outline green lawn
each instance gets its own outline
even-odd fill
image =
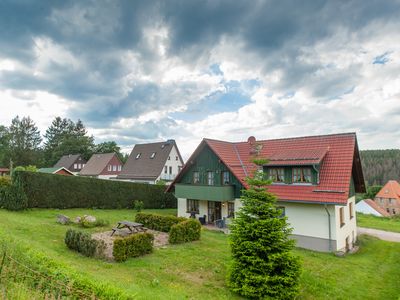
[[[34,210],[23,212],[10,212],[0,209],[0,227],[16,238],[45,253],[51,258],[78,270],[87,277],[115,285],[137,296],[138,299],[241,299],[226,288],[225,281],[228,265],[230,260],[228,240],[227,236],[221,233],[204,230],[201,241],[158,249],[152,254],[140,258],[130,259],[124,263],[112,263],[85,257],[66,248],[63,241],[65,232],[69,226],[55,224],[55,216],[60,213],[73,217],[85,214],[90,214],[110,221],[109,228],[84,229],[90,232],[109,229],[119,220],[134,220],[133,210],[77,210]],[[386,242],[364,236],[361,240],[361,249],[359,253],[342,258],[328,254],[302,250],[295,251],[303,259],[304,269],[301,279],[301,299],[397,299],[400,292],[398,281],[400,277],[400,244]],[[152,211],[165,214],[176,212],[173,210],[164,210]]]
[[[357,225],[361,227],[371,228],[395,232],[400,232],[400,218],[379,217],[368,214],[357,213]]]

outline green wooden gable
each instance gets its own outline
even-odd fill
[[[222,177],[222,172],[229,172],[229,178],[230,184],[234,186],[234,194],[235,198],[239,198],[241,194],[241,191],[244,187],[240,182],[219,159],[213,151],[206,145],[199,154],[194,158],[193,163],[187,170],[180,179],[177,183],[184,184],[190,184],[194,185],[193,180],[193,172],[199,172],[200,183],[195,185],[207,185],[207,172],[214,172],[214,186],[223,186]]]

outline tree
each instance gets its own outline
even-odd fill
[[[0,167],[8,166],[9,164],[9,134],[8,129],[4,126],[0,125]]]
[[[382,186],[380,185],[375,185],[373,186],[368,186],[367,188],[367,192],[363,195],[363,199],[374,199],[376,195],[382,188]]]
[[[241,199],[243,206],[232,223],[230,241],[233,260],[228,279],[229,285],[233,291],[250,298],[294,299],[299,291],[299,279],[301,268],[300,260],[291,253],[295,242],[289,238],[292,229],[288,226],[286,217],[282,216],[282,210],[277,207],[276,196],[268,192],[266,187],[271,182],[265,179],[264,173],[257,170],[252,176],[245,179],[250,188],[242,191]],[[258,159],[253,162],[259,166],[265,165],[266,160]]]
[[[107,141],[96,145],[94,152],[97,153],[116,153],[121,161],[124,163],[125,162],[124,158],[125,160],[124,154],[121,153],[121,148],[117,145],[115,141]]]
[[[39,131],[32,119],[29,117],[24,117],[20,120],[18,116],[13,119],[9,128],[9,156],[17,166],[18,165],[24,166],[29,165],[36,165],[39,161],[41,152],[40,145],[42,139]]]
[[[89,159],[93,153],[94,147],[94,139],[92,136],[88,136],[86,129],[81,120],[79,120],[75,123],[69,119],[56,117],[46,131],[45,138],[46,140],[44,149],[46,165],[51,166],[55,164],[63,155],[72,154],[82,154],[85,159]]]

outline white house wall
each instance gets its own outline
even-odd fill
[[[357,237],[356,212],[355,214],[355,195],[354,197],[349,198],[346,206],[341,206],[337,205],[335,208],[336,218],[336,224],[337,247],[337,251],[341,250],[345,250],[346,246],[346,238],[349,237],[350,247],[356,241]],[[340,207],[344,207],[344,220],[345,224],[342,228],[340,225],[340,215],[339,211]],[[350,211],[349,206],[351,202],[353,206],[353,218],[350,218]]]
[[[172,181],[176,177],[179,172],[179,167],[182,167],[184,163],[180,159],[178,153],[178,152],[175,146],[173,146],[169,154],[169,161],[167,158],[166,162],[161,171],[161,173],[157,180],[161,179],[164,180],[168,180]],[[172,167],[172,174],[170,174],[170,167]],[[165,167],[167,167],[167,173],[165,173]],[[176,160],[176,157],[178,157],[178,160]]]
[[[365,214],[371,214],[375,216],[382,217],[382,215],[381,213],[377,211],[368,204],[363,200],[362,200],[356,204],[356,212],[359,212]]]

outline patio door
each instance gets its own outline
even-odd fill
[[[212,201],[208,201],[208,222],[210,223],[221,219],[221,202]]]

